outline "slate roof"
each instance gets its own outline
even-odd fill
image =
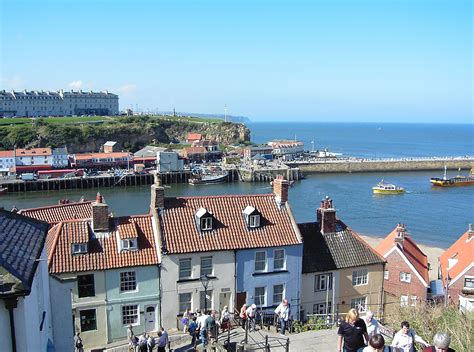
[[[316,222],[298,224],[304,242],[303,253],[303,273],[319,272],[361,266],[385,263],[384,259],[352,230],[345,225],[342,221],[338,220],[337,228],[342,230],[332,233],[321,234],[320,229],[320,224]]]
[[[449,269],[449,276],[452,280],[449,286],[451,286],[455,283],[454,279],[463,272],[466,268],[474,263],[474,235],[468,230],[450,247],[438,258],[443,280],[443,285],[446,285],[447,269],[449,266],[449,259],[451,259],[451,266]]]
[[[267,247],[294,245],[301,244],[301,237],[290,208],[287,203],[284,207],[279,208],[272,193],[262,195],[235,195],[171,198],[165,198],[165,210],[160,213],[160,223],[163,241],[163,251],[169,253],[185,253]],[[213,230],[200,233],[195,222],[195,214],[201,207],[213,214]],[[249,205],[255,207],[261,214],[261,227],[249,229],[244,220],[243,211]]]
[[[36,208],[22,209],[18,213],[29,217],[47,222],[51,224],[55,224],[62,221],[74,219],[87,219],[92,217],[92,201],[86,201],[82,202],[76,202],[64,204],[41,207]]]
[[[115,268],[154,265],[158,264],[157,248],[153,232],[151,214],[142,216],[130,216],[115,218],[110,222],[113,226],[108,237],[96,237],[91,228],[90,220],[73,220],[61,222],[50,229],[46,245],[48,253],[49,272],[53,274],[111,269]],[[117,238],[121,238],[122,231],[126,237],[130,237],[130,230],[133,226],[137,238],[138,250],[124,251],[118,252]],[[72,243],[87,243],[88,249],[87,254],[72,254]]]
[[[37,259],[41,256],[49,226],[47,223],[35,220],[18,214],[3,210],[0,210],[0,267],[3,267],[10,275],[3,275],[3,285],[0,286],[0,297],[3,295],[14,294],[27,295],[31,292],[31,287],[38,263]]]
[[[397,246],[405,256],[407,260],[411,263],[427,284],[429,284],[429,274],[428,261],[427,257],[421,250],[410,236],[405,232],[403,246],[397,245],[394,241],[398,233],[396,227],[389,235],[376,246],[377,251],[380,255],[385,256],[393,247]]]

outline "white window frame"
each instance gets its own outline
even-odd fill
[[[123,239],[122,242],[122,250],[128,251],[137,250],[137,239],[135,238],[131,238],[127,239]]]
[[[266,291],[267,293],[266,287],[255,287],[254,292],[254,302],[257,306],[258,307],[266,306]],[[257,295],[257,290],[263,289],[263,294],[261,294]],[[259,303],[257,303],[257,297],[259,297]],[[263,299],[263,303],[262,301]]]
[[[250,215],[249,218],[249,227],[254,228],[258,228],[260,225],[260,215]]]
[[[317,292],[321,291],[332,290],[332,273],[326,273],[322,274],[319,274],[315,275],[314,291]]]
[[[128,304],[126,305],[122,305],[121,308],[121,316],[122,326],[124,327],[129,325],[136,326],[140,325],[140,305],[138,304]],[[136,314],[134,315],[130,314],[126,316],[124,313],[124,309],[128,309],[126,308],[136,310]],[[125,316],[127,318],[135,316],[136,316],[136,322],[124,321]],[[131,307],[137,307],[135,308],[129,308]]]
[[[200,276],[206,275],[210,275],[209,276],[213,274],[213,260],[212,256],[206,256],[200,258]],[[210,269],[207,264],[205,267],[203,264],[203,260],[210,260]]]
[[[400,275],[400,281],[403,282],[410,283],[411,281],[411,273],[403,272],[401,270]]]
[[[389,270],[384,270],[384,278],[385,280],[389,280]]]
[[[135,271],[124,271],[119,273],[120,287],[120,293],[123,293],[138,292],[138,284]],[[134,289],[127,289],[127,287],[129,287],[133,285],[134,283]],[[121,286],[124,285],[124,288]]]
[[[286,268],[286,256],[285,249],[275,249],[273,255],[274,263],[273,261],[275,271],[280,270],[285,270]],[[276,262],[277,264],[276,253],[278,252],[282,252],[283,254],[283,258],[279,258],[278,261],[282,261],[282,265],[278,267],[277,268]]]
[[[179,293],[178,298],[178,305],[180,312],[184,312],[187,308],[190,312],[192,308],[192,292],[182,292],[184,293]],[[183,298],[187,298],[188,296],[189,294],[189,300],[182,300]],[[186,309],[181,309],[184,308]]]
[[[205,305],[205,300],[207,300],[207,308],[208,310],[212,310],[213,306],[213,290],[209,290],[205,291],[204,290],[199,292],[199,301],[200,307],[202,311],[205,309],[206,303]],[[210,298],[205,297],[205,293],[207,293],[207,296]]]
[[[407,295],[401,295],[400,298],[400,306],[404,307],[408,306],[408,304],[409,296]]]
[[[316,314],[321,315],[326,314],[326,302],[321,302],[323,303],[317,303],[313,305],[313,314]],[[332,301],[328,301],[328,309],[327,314],[331,314],[332,312]]]
[[[285,285],[283,284],[276,284],[278,285],[273,285],[273,304],[280,304],[285,296]],[[275,294],[277,286],[279,289],[281,286],[281,293],[276,293]],[[276,295],[278,295],[277,299],[276,296]]]
[[[357,309],[359,313],[362,312],[366,312],[367,310],[367,297],[365,296],[363,297],[359,297],[351,299],[351,308],[353,308]]]
[[[267,271],[267,255],[266,251],[256,251],[255,254],[254,267],[254,271],[257,272],[263,272]],[[257,255],[263,253],[264,255],[264,259],[262,260],[257,260]],[[264,265],[263,269],[258,269],[257,267],[257,263],[261,263],[262,261],[264,264]]]
[[[82,254],[87,253],[87,243],[73,243],[72,246],[72,254]]]
[[[415,305],[416,307],[417,301],[417,296],[411,296],[410,299],[410,305],[414,307]]]
[[[474,276],[465,276],[464,279],[463,287],[466,288],[474,288]],[[466,285],[469,281],[470,285],[468,286]]]
[[[352,276],[352,280],[353,286],[358,286],[367,285],[368,283],[368,271],[365,267],[365,269],[362,269],[354,270]]]
[[[192,259],[190,258],[181,258],[183,259],[179,259],[179,279],[188,279],[192,277]],[[182,265],[182,263],[186,263],[189,262],[189,269],[185,268],[187,269],[183,270]],[[188,276],[182,275],[182,272],[188,272],[189,270],[189,274]]]
[[[211,230],[213,229],[212,224],[212,217],[208,216],[209,217],[204,217],[200,219],[201,229],[202,230],[206,231],[207,230]]]

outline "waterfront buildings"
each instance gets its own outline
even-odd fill
[[[76,91],[66,91],[60,90],[56,92],[44,91],[25,91],[20,92],[14,91],[8,92],[3,89],[0,93],[0,117],[27,117],[50,116],[79,115],[118,115],[119,112],[118,95],[107,92],[83,92],[82,90]]]
[[[6,211],[0,209],[0,328],[2,332],[1,349],[5,351],[46,351],[49,346],[53,346],[53,335],[47,260],[45,241],[49,226],[48,224],[17,214]],[[57,336],[58,340],[70,338],[69,351],[72,347],[72,335]]]
[[[130,164],[132,160],[132,154],[128,152],[110,152],[108,153],[77,153],[72,156],[73,161],[71,163],[71,167],[83,168],[106,169],[112,167],[124,168],[123,167],[129,168]]]
[[[39,170],[51,169],[53,166],[53,154],[51,148],[26,148],[24,149],[17,149],[14,151],[15,155],[16,170],[18,173],[27,172],[33,172]]]
[[[16,171],[15,165],[16,166],[15,160],[14,151],[0,151],[0,176],[8,176],[6,175],[14,174]]]
[[[171,151],[160,151],[156,153],[156,168],[159,173],[166,172],[173,172],[182,171],[184,168],[184,160],[179,157],[178,153]]]
[[[467,311],[474,311],[474,228],[470,223],[468,230],[450,247],[440,256],[438,261],[439,269],[439,276],[443,283],[445,290],[445,298],[448,302],[458,304],[460,310],[464,312]]]
[[[345,313],[351,308],[357,308],[361,313],[370,310],[382,314],[383,284],[383,277],[385,260],[344,223],[336,217],[336,212],[331,199],[325,198],[317,210],[317,222],[298,224],[304,241],[301,301],[303,315],[310,313],[326,315],[330,313]]]
[[[53,164],[52,163],[53,168],[56,168],[61,169],[66,168],[69,166],[69,162],[67,148],[63,147],[65,148],[53,148],[52,150]]]
[[[427,298],[427,291],[429,287],[429,266],[427,257],[421,250],[408,233],[404,224],[399,224],[376,248],[379,254],[385,258],[387,262],[384,273],[384,301],[386,305],[386,312],[388,312],[399,309],[399,306],[414,306],[420,302],[425,302]]]
[[[284,140],[275,140],[267,143],[273,149],[273,155],[286,158],[292,158],[297,156],[303,153],[304,149],[304,143],[300,141]]]

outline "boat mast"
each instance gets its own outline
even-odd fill
[[[448,166],[444,165],[444,175],[443,180],[447,180],[447,167]]]

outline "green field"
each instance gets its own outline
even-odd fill
[[[219,123],[224,121],[219,119],[203,118],[199,117],[165,116],[130,116],[132,117],[120,116],[115,117],[109,116],[92,116],[90,117],[54,117],[32,118],[4,118],[0,119],[0,126],[5,125],[10,125],[33,124],[39,121],[49,124],[82,124],[106,122],[127,122],[127,120],[133,120],[142,118],[153,121],[184,121],[194,123]]]

